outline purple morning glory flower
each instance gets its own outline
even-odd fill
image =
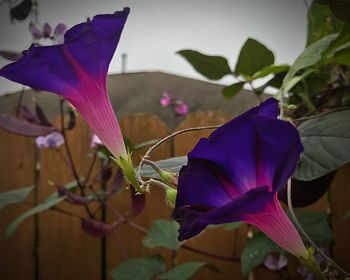
[[[121,131],[106,91],[106,78],[109,64],[113,56],[129,13],[129,7],[122,11],[118,11],[113,14],[96,15],[92,20],[74,26],[65,33],[63,44],[52,46],[31,46],[18,61],[6,66],[0,70],[0,75],[8,79],[31,87],[35,89],[53,92],[67,99],[82,115],[96,134],[116,158],[122,156],[126,158],[127,154]]]
[[[188,155],[188,164],[181,169],[179,176],[178,187],[174,217],[180,224],[179,240],[188,239],[198,234],[207,226],[211,224],[219,224],[238,221],[243,221],[256,226],[280,246],[296,256],[307,258],[308,253],[297,231],[283,210],[277,198],[277,192],[285,186],[289,177],[293,174],[300,155],[303,149],[298,132],[294,126],[288,122],[277,119],[278,113],[278,104],[275,99],[270,98],[259,106],[253,108],[217,129],[207,138],[202,138],[196,146]]]

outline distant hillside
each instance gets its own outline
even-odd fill
[[[225,100],[221,93],[222,86],[211,83],[160,72],[142,72],[138,73],[133,73],[110,75],[108,78],[108,89],[111,101],[119,119],[126,114],[138,112],[151,112],[156,114],[170,127],[175,127],[184,117],[174,118],[172,112],[167,108],[161,107],[159,101],[164,90],[168,89],[175,95],[182,97],[185,102],[189,105],[190,112],[196,111],[215,110],[222,110],[234,116],[259,103],[255,97],[251,92],[244,90],[230,101]],[[31,90],[27,90],[24,96],[24,104],[31,104],[31,98],[35,98],[39,104],[43,107],[50,117],[54,116],[58,114],[57,97],[53,94],[41,92],[35,92]],[[17,103],[19,93],[5,95],[0,97],[0,112],[4,112],[8,113],[12,112]]]

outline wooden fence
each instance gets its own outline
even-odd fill
[[[147,249],[142,246],[142,233],[124,225],[117,229],[117,234],[107,238],[107,251],[101,250],[101,240],[88,235],[81,230],[79,219],[53,211],[47,211],[39,215],[39,230],[35,233],[34,218],[27,219],[19,228],[10,241],[5,239],[5,229],[16,217],[33,206],[35,200],[33,193],[26,204],[8,206],[0,212],[0,278],[6,280],[34,280],[36,272],[42,280],[101,279],[102,261],[105,257],[109,271],[125,259],[119,247],[121,241],[129,257],[139,257],[161,252],[170,257],[171,252],[164,249]],[[57,152],[50,150],[35,150],[34,139],[16,136],[0,129],[0,192],[39,183],[38,198],[40,202],[56,189],[48,183],[48,179],[58,184],[65,184],[73,179],[68,168],[60,158]],[[350,194],[350,164],[338,171],[332,183],[331,194],[331,204],[332,214],[331,222],[335,238],[333,253],[337,262],[346,269],[350,269],[349,245],[350,241],[350,220],[345,220],[344,215],[349,208]],[[187,243],[193,247],[224,256],[232,256],[234,248],[239,256],[246,238],[246,226],[242,225],[239,231],[226,231],[219,227],[208,230],[203,234]],[[135,114],[122,118],[121,123],[123,134],[135,143],[166,136],[169,132],[166,126],[153,114]],[[240,263],[220,260],[181,249],[178,255],[178,263],[190,260],[205,261],[214,264],[220,268],[222,275],[203,268],[193,279],[242,279]],[[79,120],[77,126],[68,136],[79,174],[85,174],[92,159],[89,155],[91,151],[90,146],[91,133],[83,121]],[[162,146],[152,155],[153,160],[183,155],[190,151],[198,140],[210,132],[192,132],[178,137],[173,141]],[[146,207],[142,214],[135,218],[133,222],[148,228],[154,219],[170,217],[171,210],[162,202],[163,194],[155,187],[147,197]],[[231,118],[223,112],[198,112],[189,115],[177,129],[205,125],[221,124]],[[295,266],[281,278],[280,274],[260,268],[254,270],[253,279],[287,279],[287,274],[295,275]],[[113,198],[111,205],[121,211],[129,208],[129,193],[125,191]],[[322,211],[327,209],[327,195],[309,208]],[[84,214],[80,206],[76,206],[63,202],[61,207],[77,214]],[[136,161],[146,150],[134,154]],[[35,171],[39,167],[36,161],[40,163],[40,173]],[[108,216],[109,221],[114,217]],[[35,255],[35,248],[39,251]]]

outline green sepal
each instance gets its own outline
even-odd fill
[[[177,190],[170,187],[165,190],[166,198],[166,202],[169,206],[174,207],[175,207],[177,192]]]
[[[166,184],[174,188],[177,188],[178,180],[176,174],[174,173],[169,172],[164,170],[160,170],[160,171],[156,173],[158,173],[162,181]]]
[[[121,156],[117,159],[116,158],[112,158],[116,163],[122,170],[128,182],[135,188],[136,192],[136,194],[140,194],[145,192],[145,190],[140,186],[135,169],[134,169],[131,156],[132,156],[132,152],[127,152],[127,158],[125,158]]]
[[[305,259],[302,255],[298,258],[300,263],[306,267],[321,280],[325,280],[327,279],[323,273],[319,265],[314,256],[315,249],[312,247],[311,247],[307,249],[307,256]]]

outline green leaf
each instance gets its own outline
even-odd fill
[[[228,223],[224,225],[224,229],[227,230],[235,230],[239,228],[241,224],[241,222],[231,222],[233,223]]]
[[[148,256],[143,258],[131,259],[127,260],[123,262],[111,271],[110,274],[113,279],[120,280],[149,280],[165,271],[165,262],[163,257],[159,255]]]
[[[182,243],[178,241],[178,234],[179,224],[174,221],[159,219],[154,222],[149,231],[143,240],[143,245],[148,248],[161,247],[165,247],[174,250],[178,249]]]
[[[308,12],[308,35],[307,46],[313,43],[330,34],[338,32],[340,30],[341,24],[334,16],[329,7],[320,4],[315,1],[314,0]]]
[[[294,77],[286,81],[284,80],[283,84],[281,88],[281,90],[283,93],[287,93],[291,91],[297,84],[303,80],[308,76],[316,71],[315,69],[312,69],[305,71],[302,75],[298,76],[294,76]]]
[[[228,63],[227,59],[221,56],[212,56],[201,54],[200,52],[192,50],[182,50],[177,52],[188,61],[195,69],[198,72],[207,78],[213,80],[218,80],[224,77],[225,75],[232,74],[232,72]]]
[[[34,186],[29,186],[31,187],[27,187],[13,190],[1,193],[0,194],[0,210],[6,206],[10,204],[18,203],[22,202],[26,200],[30,192],[33,190]]]
[[[46,199],[44,202],[29,210],[24,213],[15,219],[7,228],[6,232],[6,236],[9,240],[11,238],[18,227],[25,219],[39,213],[49,209],[64,200],[65,200],[66,196],[59,196],[58,192],[56,191],[48,197]],[[72,189],[77,188],[77,183],[78,182],[74,181],[65,185],[65,188],[69,190],[74,190]]]
[[[203,262],[198,262],[192,261],[194,262],[189,262],[181,264],[177,266],[169,271],[162,274],[157,277],[158,279],[175,280],[185,280],[189,279],[193,276],[194,276],[197,271],[207,263]]]
[[[296,215],[299,222],[300,222],[302,227],[305,231],[311,238],[314,241],[333,241],[333,235],[329,225],[328,218],[328,214],[323,212],[309,211],[296,211]]]
[[[340,51],[335,54],[334,55],[330,60],[330,62],[331,62],[343,65],[350,65],[350,47],[349,49],[345,49]]]
[[[241,91],[245,83],[246,82],[240,82],[233,84],[229,86],[224,87],[222,91],[222,93],[225,98],[226,99],[230,99],[235,96],[235,95]]]
[[[333,56],[338,52],[342,50],[346,49],[350,47],[350,23],[345,23],[347,24],[344,24],[341,31],[337,37],[332,41],[327,49],[323,54],[324,57],[329,58]]]
[[[349,22],[350,20],[350,5],[348,0],[318,0],[317,2],[319,3],[328,5],[334,14],[339,20]]]
[[[278,65],[270,65],[253,74],[253,79],[262,78],[267,76],[271,74],[275,74],[274,75],[288,71],[290,67],[288,64],[282,64]]]
[[[178,173],[180,170],[182,166],[187,165],[187,156],[182,156],[180,157],[175,157],[164,160],[155,161],[154,163],[160,168],[168,172],[174,173]],[[142,176],[150,178],[159,179],[161,179],[160,178],[157,172],[155,172],[153,168],[147,165],[142,167]]]
[[[274,252],[278,252],[282,253],[285,251],[277,245],[272,241],[263,233],[259,232],[252,237],[254,238],[249,239],[246,244],[242,253],[241,258],[241,266],[243,277],[247,277],[251,269],[263,263],[265,258],[269,253]]]
[[[304,148],[304,152],[302,156],[301,161],[294,175],[294,178],[305,181],[313,180],[327,174],[332,171],[336,170],[345,164],[350,161],[350,131],[349,127],[350,119],[350,110],[343,110],[322,115],[304,122],[298,127]]]
[[[330,44],[337,36],[337,34],[333,34],[322,38],[321,40],[317,41],[306,48],[297,58],[289,70],[284,80],[284,82],[286,82],[291,79],[296,75],[298,71],[314,65],[318,63],[322,58],[322,53],[327,49]]]
[[[252,77],[254,73],[274,63],[274,55],[269,49],[259,42],[249,37],[241,49],[235,69],[235,73],[247,77]]]

